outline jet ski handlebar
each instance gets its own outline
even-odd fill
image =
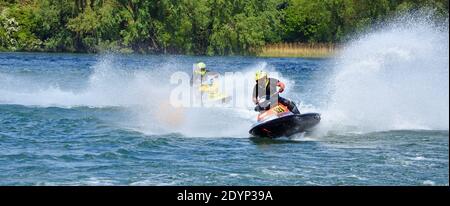
[[[264,101],[260,102],[257,103],[257,105],[261,108],[262,108],[266,109],[270,107],[271,103],[273,103],[272,98],[279,94],[279,92],[275,92],[277,93],[272,94],[269,99],[264,99]],[[277,101],[276,103],[278,103]]]

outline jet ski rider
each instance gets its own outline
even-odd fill
[[[283,92],[285,88],[285,84],[277,79],[273,78],[269,78],[267,73],[263,71],[257,71],[255,74],[256,83],[253,89],[253,102],[256,104],[255,111],[264,111],[269,109],[275,106],[280,103],[286,106],[289,110],[295,114],[300,114],[298,109],[294,102],[293,102],[278,95]],[[270,101],[270,107],[262,108],[259,102],[264,99]],[[280,87],[278,91],[277,92],[277,87]]]
[[[196,67],[196,68],[193,72],[193,74],[191,79],[191,83],[192,85],[194,81],[200,83],[200,85],[203,85],[206,81],[207,73],[210,71],[206,69],[206,64],[202,62],[200,62],[195,65]]]

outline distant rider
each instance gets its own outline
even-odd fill
[[[202,85],[207,83],[207,73],[210,71],[206,69],[206,64],[202,62],[198,62],[200,63],[195,64],[195,66],[191,80],[191,84],[195,83],[193,82],[199,83],[199,85]]]
[[[273,78],[269,78],[266,72],[262,71],[257,71],[255,75],[256,84],[253,89],[253,101],[257,106],[255,107],[255,111],[262,111],[270,109],[268,108],[263,108],[258,104],[262,100],[266,100],[270,101],[270,108],[280,103],[286,106],[289,110],[295,114],[300,114],[298,109],[294,102],[293,102],[278,95],[283,92],[285,88],[285,84],[277,79]],[[278,91],[277,87],[280,87]]]

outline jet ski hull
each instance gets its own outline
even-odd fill
[[[257,123],[250,129],[249,133],[256,137],[264,137],[275,138],[285,136],[283,137],[288,137],[294,134],[303,132],[308,131],[318,124],[320,121],[320,114],[317,113],[295,114],[290,113],[290,114],[272,119]]]

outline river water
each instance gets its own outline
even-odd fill
[[[449,124],[448,33],[429,29],[427,24],[415,27],[388,29],[365,36],[348,44],[337,57],[328,59],[229,57],[168,56],[96,54],[0,53],[0,185],[449,185]],[[279,75],[279,79],[286,82],[287,90],[282,95],[298,103],[301,112],[320,112],[323,120],[314,132],[280,140],[250,138],[248,131],[257,118],[250,105],[173,109],[167,101],[175,85],[170,83],[170,77],[177,72],[191,73],[192,64],[203,60],[210,69],[220,73],[235,72],[251,79],[254,71],[263,69]],[[233,95],[241,94],[246,102],[252,99],[236,90]]]

